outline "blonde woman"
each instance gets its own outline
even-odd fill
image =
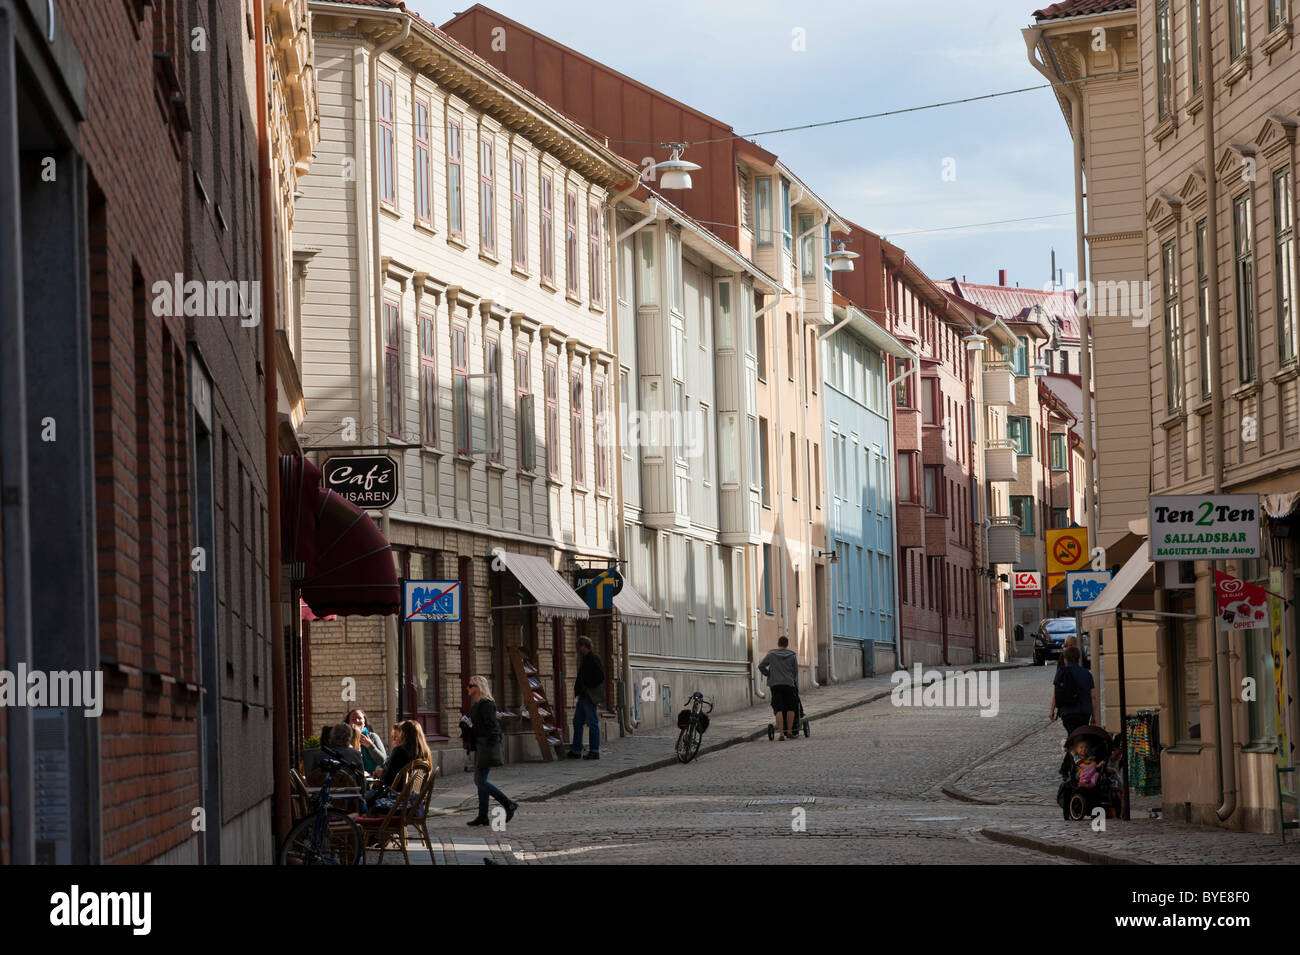
[[[392,784],[396,782],[402,769],[411,761],[422,759],[432,763],[432,757],[420,724],[411,720],[406,720],[394,725],[392,737],[394,746],[386,765],[376,772],[379,782],[371,792],[368,798],[368,805],[372,807],[379,798],[386,796],[390,797],[400,795],[392,789]]]
[[[489,796],[496,799],[505,809],[507,823],[513,816],[519,806],[488,781],[488,774],[491,768],[503,765],[503,735],[497,716],[497,708],[487,679],[478,675],[469,677],[466,688],[471,705],[469,717],[462,717],[462,723],[468,722],[468,734],[471,746],[477,754],[474,780],[478,792],[479,814],[468,825],[481,826],[490,824],[487,813]]]

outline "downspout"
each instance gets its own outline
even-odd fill
[[[293,731],[289,711],[287,687],[287,666],[281,607],[281,576],[280,507],[276,343],[275,282],[270,280],[277,270],[273,254],[274,244],[269,128],[267,109],[267,78],[263,3],[253,3],[256,62],[258,139],[258,166],[261,272],[265,279],[261,286],[261,307],[263,365],[266,484],[267,488],[267,550],[271,648],[273,733],[272,739],[274,820],[277,839],[283,839],[291,824],[289,733]]]
[[[805,484],[805,509],[807,516],[804,535],[809,559],[809,616],[819,616],[817,597],[813,590],[815,579],[812,539],[813,522],[811,456],[804,454]],[[804,373],[808,368],[807,343],[804,321],[804,298],[801,293],[799,309],[800,356]],[[822,232],[829,220],[829,213],[823,215],[821,221],[797,237],[794,248],[799,251],[799,268],[801,287],[803,266],[801,249],[803,240],[814,232]],[[827,621],[828,651],[827,683],[835,683],[834,654],[834,635]],[[801,403],[802,430],[806,444],[808,439],[808,399],[813,382],[805,381],[803,399]],[[816,679],[816,663],[810,667],[811,686],[815,688],[819,686]],[[814,262],[814,281],[824,282],[824,273],[818,270]],[[818,635],[815,626],[812,635],[812,644],[816,647]],[[829,604],[825,610],[829,614]]]
[[[1229,633],[1212,624],[1216,642],[1215,712],[1218,726],[1221,802],[1215,811],[1218,820],[1225,821],[1236,811],[1237,788],[1231,701],[1233,697],[1230,667]],[[1218,248],[1217,207],[1218,190],[1215,155],[1215,95],[1209,11],[1202,5],[1200,24],[1201,71],[1204,108],[1207,238]],[[1219,311],[1219,283],[1218,254],[1207,256],[1207,282],[1211,367],[1211,391],[1214,438],[1214,492],[1221,492],[1224,484],[1222,362]]]
[[[783,300],[784,292],[778,285],[774,301],[754,314],[755,323],[766,314],[779,306]],[[773,350],[776,354],[776,360],[774,366],[774,375],[776,381],[773,387],[776,393],[777,405],[777,420],[780,420],[781,414],[779,371],[779,347]],[[787,608],[783,602],[781,617],[782,621],[783,635],[788,637],[788,620],[785,612]],[[777,440],[776,452],[778,456],[777,471],[777,477],[781,479],[781,471],[782,465],[779,457],[784,440]],[[757,628],[755,628],[753,639],[753,657],[757,660]],[[781,577],[784,582],[784,570]]]
[[[910,364],[908,370],[898,375],[887,384],[887,397],[891,404],[891,421],[890,434],[891,464],[895,473],[893,501],[892,530],[893,558],[895,574],[895,618],[894,622],[895,636],[895,669],[900,670],[906,668],[903,651],[903,641],[901,623],[902,607],[897,598],[901,593],[902,563],[898,547],[897,519],[898,487],[897,456],[894,422],[894,410],[897,406],[892,394],[895,387],[919,368],[919,356],[909,354]],[[892,308],[886,306],[892,323]]]
[[[634,179],[632,185],[621,191],[608,201],[609,223],[606,234],[610,237],[609,276],[610,300],[614,311],[611,338],[614,355],[615,375],[621,376],[617,274],[621,242],[657,219],[660,209],[657,199],[652,199],[650,212],[623,232],[616,234],[617,218],[616,204],[629,195],[641,184]],[[627,623],[622,624],[620,636],[624,693],[618,709],[620,735],[631,735],[641,722],[633,718],[629,694],[635,692],[631,679],[630,662],[630,642]],[[623,482],[622,435],[621,425],[623,409],[620,402],[615,399],[615,434],[618,438],[616,484],[618,499],[618,517],[620,556],[626,558],[625,519]],[[636,312],[636,303],[631,302],[634,317]]]

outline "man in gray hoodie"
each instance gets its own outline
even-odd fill
[[[769,652],[758,665],[758,669],[767,679],[771,695],[771,703],[783,740],[796,737],[798,665],[797,654],[788,649],[788,638],[782,635],[778,641],[778,648]]]

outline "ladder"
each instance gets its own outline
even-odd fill
[[[555,726],[553,709],[546,697],[539,672],[529,659],[525,657],[519,647],[511,647],[509,651],[517,682],[544,761],[553,761],[556,757],[556,747],[563,745],[560,730]]]

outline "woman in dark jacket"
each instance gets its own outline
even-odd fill
[[[466,688],[471,702],[468,731],[470,745],[476,752],[476,768],[474,778],[478,793],[479,809],[477,817],[467,823],[471,826],[488,825],[488,797],[494,797],[505,809],[508,823],[519,806],[486,779],[490,769],[503,764],[503,735],[497,716],[497,708],[487,680],[481,676],[471,676]]]
[[[407,720],[395,725],[393,739],[398,742],[394,747],[387,762],[377,773],[379,781],[367,797],[367,806],[369,811],[373,811],[377,800],[383,796],[394,797],[401,794],[392,788],[392,784],[397,781],[403,768],[413,760],[421,759],[432,763],[432,758],[421,725],[411,720]]]

